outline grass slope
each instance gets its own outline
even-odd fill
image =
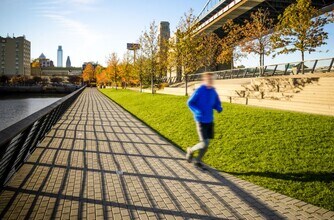
[[[334,117],[323,116],[260,108],[224,103],[224,114],[216,114],[215,136],[205,157],[204,162],[222,171],[227,172],[254,183],[315,205],[334,210]],[[167,95],[156,95],[146,94],[125,90],[102,89],[103,93],[132,113],[184,150],[189,146],[195,145],[198,139],[192,115],[186,105],[187,97],[183,97]]]

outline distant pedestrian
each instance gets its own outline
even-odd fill
[[[199,151],[198,158],[197,156],[195,165],[202,167],[201,161],[208,148],[210,140],[214,137],[213,109],[220,113],[223,109],[219,97],[213,85],[213,75],[210,73],[206,73],[202,75],[202,84],[194,93],[188,101],[188,105],[194,116],[195,121],[199,138],[199,143],[192,147],[187,148],[186,160],[190,163],[192,160],[194,151]]]

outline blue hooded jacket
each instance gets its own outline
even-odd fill
[[[194,115],[195,121],[205,123],[209,123],[213,122],[213,112],[214,108],[217,112],[221,113],[223,109],[218,95],[215,89],[213,88],[207,88],[204,84],[197,89],[189,99],[188,101],[188,105],[190,109]]]

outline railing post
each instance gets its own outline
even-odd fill
[[[287,72],[289,67],[289,63],[288,63],[285,68],[284,75],[287,75]]]
[[[330,72],[334,62],[334,58],[332,58],[330,65],[328,69],[328,72]]]
[[[263,75],[268,75],[266,73],[267,67],[268,66],[264,66],[263,69]]]
[[[298,75],[300,72],[301,67],[302,69],[303,62],[301,62],[301,64],[297,67],[297,71],[296,75]]]
[[[316,66],[317,66],[318,60],[315,60],[315,62],[312,69],[311,73],[314,73]]]
[[[273,72],[272,76],[274,76],[276,72],[278,65],[276,65]]]
[[[21,149],[25,142],[27,137],[29,134],[32,127],[33,126],[29,126],[28,128],[19,134],[17,135],[21,135],[21,136],[18,143],[14,145],[11,144],[13,143],[12,141],[16,139],[15,138],[10,142],[9,143],[7,147],[8,148],[13,147],[11,148],[15,148],[14,151],[10,157],[10,158],[3,173],[3,174],[0,179],[0,187],[1,187],[7,182],[11,175],[13,168],[15,173],[15,162],[18,156]],[[6,152],[9,152],[9,150],[6,150]]]
[[[248,72],[248,68],[246,68],[246,70],[243,76],[243,78],[246,78]]]
[[[257,67],[254,68],[253,77],[255,77],[257,69]]]
[[[37,127],[35,128],[35,132],[30,145],[28,149],[28,151],[26,155],[27,155],[32,152],[35,148],[39,140],[40,139],[38,139],[41,132],[41,128],[46,117],[45,116],[41,118],[38,123]]]

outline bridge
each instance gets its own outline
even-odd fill
[[[289,0],[209,0],[205,5],[198,17],[198,25],[199,23],[198,31],[207,33],[214,32],[221,36],[223,35],[221,28],[226,21],[230,19],[234,20],[238,23],[243,21],[248,18],[249,18],[251,13],[259,8],[265,8],[270,11],[270,15],[273,19],[277,20],[278,15],[282,13],[293,1]],[[324,12],[327,12],[334,9],[334,0],[312,0],[312,4],[316,7],[320,9]]]

